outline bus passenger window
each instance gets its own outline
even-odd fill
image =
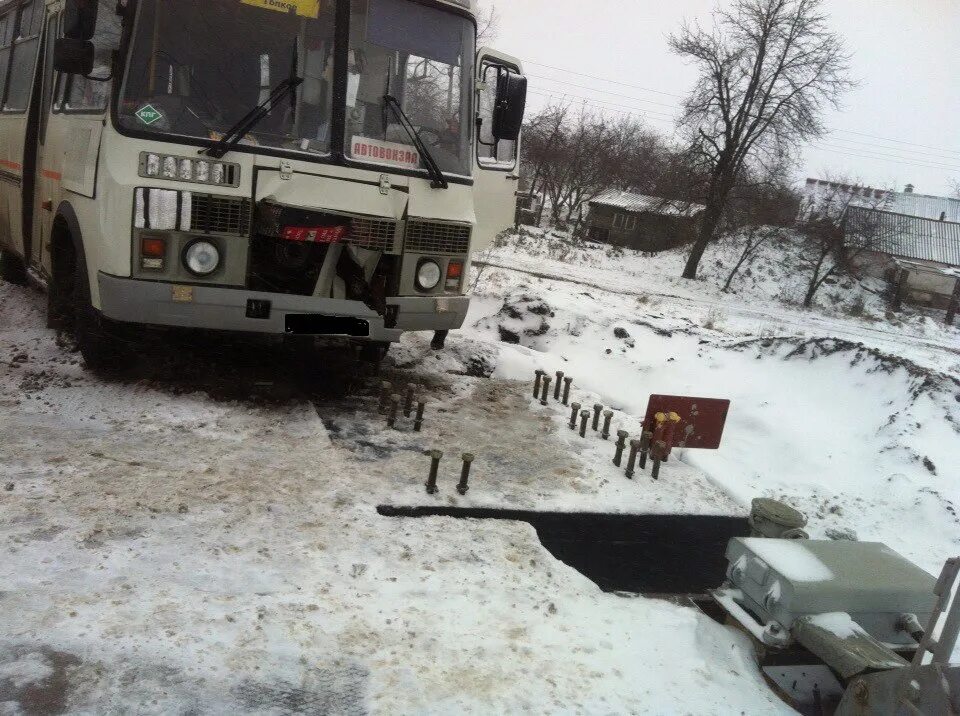
[[[4,102],[4,110],[24,111],[27,106],[36,65],[39,42],[39,35],[45,5],[39,0],[32,0],[20,6],[15,25],[16,27],[12,48],[8,51],[12,53],[9,83],[6,89],[6,98]]]

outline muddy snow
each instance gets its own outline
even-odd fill
[[[42,296],[0,284],[0,713],[458,713],[789,713],[764,685],[744,637],[695,611],[660,601],[609,594],[548,554],[528,524],[505,521],[384,518],[377,505],[437,505],[566,511],[743,514],[753,496],[784,497],[808,515],[813,535],[885,542],[932,573],[959,549],[956,506],[960,393],[956,333],[933,327],[922,316],[898,326],[802,311],[754,296],[698,292],[667,279],[664,264],[594,252],[585,260],[513,246],[500,249],[481,279],[468,328],[450,337],[447,351],[435,354],[420,335],[404,339],[379,377],[358,375],[346,398],[306,388],[266,351],[253,368],[236,370],[260,348],[225,346],[195,356],[177,349],[164,368],[108,381],[87,374],[69,345],[44,328]],[[680,451],[654,484],[646,471],[630,482],[611,464],[612,442],[570,431],[566,409],[532,400],[530,378],[537,367],[574,376],[574,400],[614,408],[614,425],[635,434],[649,394],[674,392],[733,399],[723,444],[719,451]],[[416,383],[429,402],[422,434],[404,417],[392,432],[377,413],[376,382]],[[430,497],[422,490],[432,446],[444,450],[439,495]],[[453,490],[465,450],[477,455],[470,491],[462,497]]]

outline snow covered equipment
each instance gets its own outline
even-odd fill
[[[734,537],[727,547],[727,582],[711,594],[724,612],[753,637],[764,673],[796,709],[815,703],[827,713],[839,705],[838,714],[928,714],[955,713],[939,707],[960,696],[960,666],[946,666],[960,630],[960,607],[955,601],[938,640],[933,640],[933,631],[944,611],[960,567],[960,560],[949,560],[939,581],[882,543],[845,541]],[[922,665],[925,651],[933,654],[936,664]],[[916,629],[921,622],[929,625],[925,631]],[[936,670],[942,677],[935,680],[930,673]]]
[[[582,410],[580,414],[581,421],[580,430],[580,437],[586,438],[586,435],[591,412],[588,410]]]
[[[785,503],[768,498],[754,498],[752,504],[749,519],[752,537],[784,538],[788,539],[807,538],[807,534],[803,529],[807,523],[807,518],[801,513]]]
[[[556,381],[554,391],[554,401],[560,401],[561,397],[561,390],[562,388],[561,383],[564,378],[564,371],[556,371]]]
[[[574,402],[571,406],[571,414],[569,426],[571,430],[576,430],[577,422],[577,418],[579,414],[581,407],[581,403]]]
[[[563,393],[563,397],[562,402],[564,406],[568,405],[573,378],[566,375],[563,379],[564,384]]]

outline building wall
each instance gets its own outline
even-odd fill
[[[646,212],[640,213],[632,213],[610,207],[596,205],[591,207],[586,223],[587,239],[641,251],[656,252],[675,247],[693,240],[696,229],[696,220],[688,217],[663,216]],[[636,218],[636,226],[631,230],[614,227],[614,219],[617,214]]]
[[[946,276],[911,271],[908,279],[906,299],[911,302],[945,309],[954,291],[955,280]],[[867,275],[890,281],[896,281],[898,269],[892,256],[884,253],[873,251],[864,251],[851,262],[855,267]],[[934,262],[909,259],[915,263],[936,268],[948,268],[948,265]]]

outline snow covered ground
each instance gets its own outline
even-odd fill
[[[469,327],[449,338],[447,352],[433,354],[422,336],[411,336],[394,351],[387,378],[420,383],[431,401],[424,433],[385,430],[369,385],[350,398],[315,396],[281,380],[264,390],[194,391],[213,375],[234,383],[230,368],[252,351],[223,345],[218,354],[177,352],[174,369],[113,381],[95,379],[43,324],[43,298],[27,290],[0,286],[0,713],[56,712],[367,713],[789,713],[764,686],[745,638],[693,610],[658,601],[607,594],[545,551],[529,524],[497,521],[383,518],[377,504],[499,505],[530,509],[742,513],[755,495],[782,496],[810,516],[812,533],[883,541],[932,572],[958,550],[959,336],[918,314],[897,326],[824,312],[809,313],[769,300],[776,276],[734,295],[721,294],[712,283],[679,281],[679,254],[649,258],[531,238],[491,254],[481,280]],[[583,442],[565,427],[565,411],[530,400],[529,381],[536,366],[574,375],[577,401],[616,408],[615,425],[635,434],[649,394],[675,392],[733,399],[723,446],[717,452],[684,451],[655,486],[646,474],[630,484],[609,463],[611,446],[596,438]],[[435,499],[422,494],[425,447],[446,450],[441,494]],[[451,490],[461,450],[478,453],[473,489],[463,498]],[[176,371],[195,373],[189,381],[171,379]]]

